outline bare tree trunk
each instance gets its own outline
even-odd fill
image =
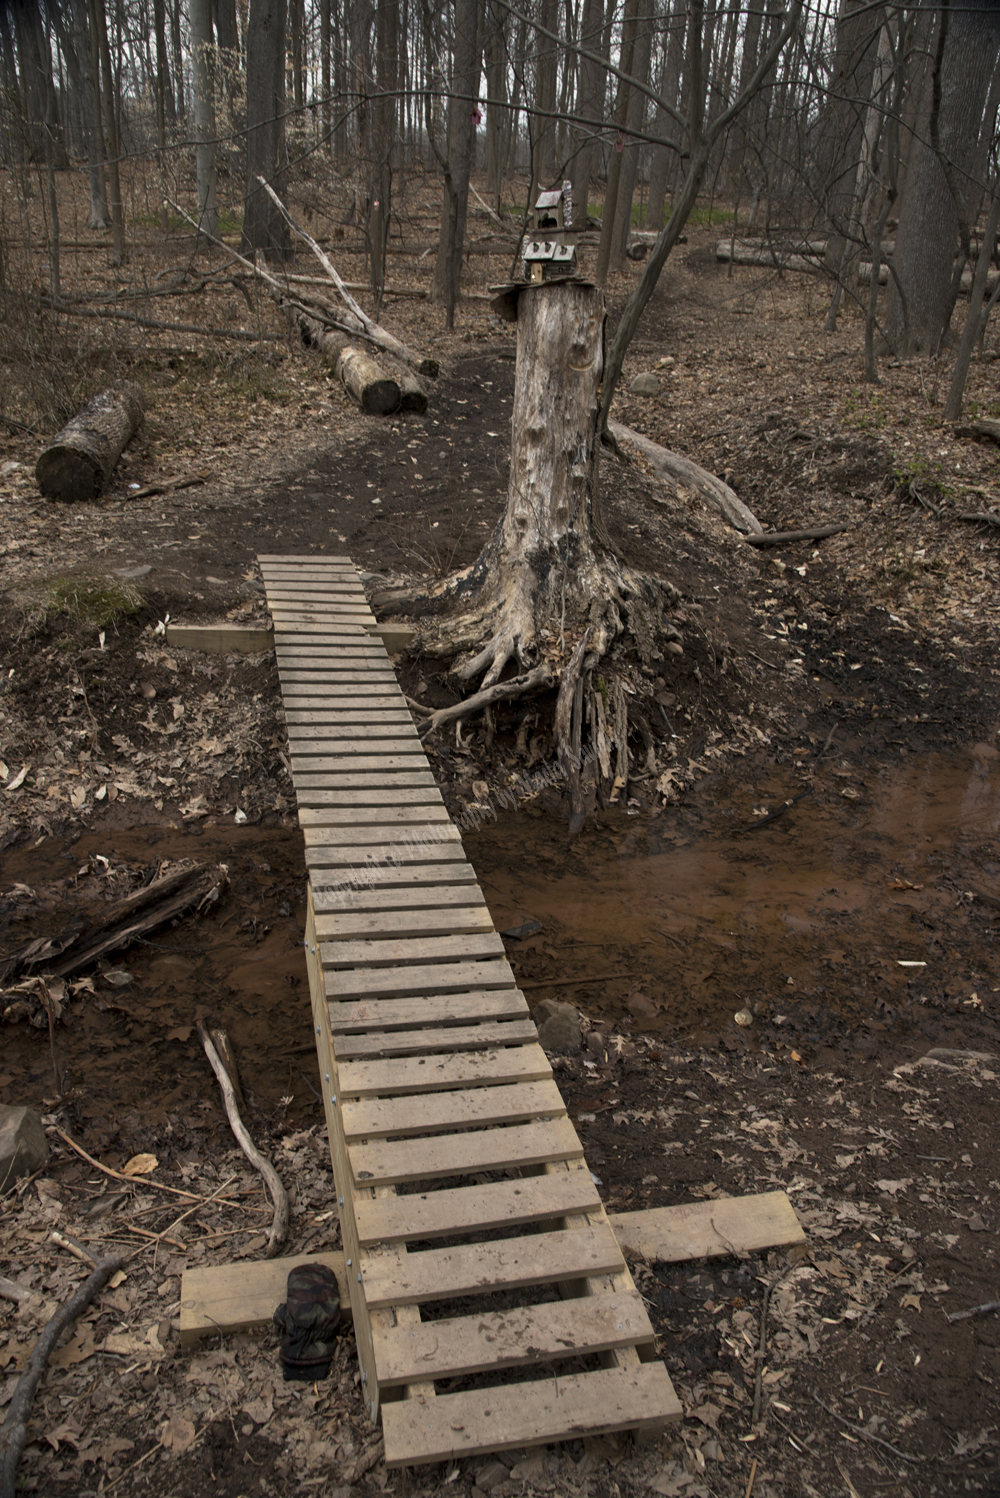
[[[945,333],[953,299],[951,287],[953,259],[958,240],[960,219],[967,219],[976,184],[967,174],[968,165],[977,159],[985,104],[1000,48],[1000,10],[990,3],[971,3],[964,8],[943,9],[928,114],[912,145],[900,210],[886,327],[889,344],[904,357],[919,352],[935,353]],[[930,143],[936,130],[940,150]]]
[[[678,127],[673,116],[679,105],[680,78],[687,22],[684,0],[674,0],[669,22],[669,35],[665,50],[660,86],[660,101],[653,132],[664,141],[677,139]],[[652,154],[646,222],[659,232],[663,223],[663,211],[668,179],[671,174],[675,152],[666,145],[653,147]],[[748,29],[752,18],[752,10],[748,19]]]
[[[648,84],[652,39],[651,21],[644,16],[637,20],[637,28],[632,57],[632,82],[629,88],[624,139],[610,257],[610,268],[618,272],[625,266],[625,253],[632,224],[632,202],[637,174],[640,148],[636,137],[643,129],[647,99],[641,88],[636,86]]]
[[[944,414],[945,421],[957,421],[961,416],[964,391],[973,352],[984,323],[984,300],[990,261],[1000,226],[1000,180],[994,180],[992,196],[974,273],[966,322],[956,357],[951,384]]]
[[[210,16],[210,0],[189,0],[189,18],[191,35],[193,94],[193,110],[195,126],[199,226],[210,236],[217,237],[218,221],[216,200],[215,131],[213,84],[213,55]]]
[[[258,250],[272,260],[290,259],[291,251],[288,230],[281,213],[260,187],[257,178],[261,175],[273,186],[279,197],[283,196],[286,163],[284,129],[285,91],[285,0],[250,0],[247,34],[247,176],[242,251],[250,257]]]
[[[375,304],[375,320],[379,320],[385,282],[387,249],[390,225],[392,182],[397,128],[396,92],[398,87],[399,0],[380,0],[376,13],[376,71],[377,91],[372,110],[371,148],[372,152],[370,188],[369,231],[371,281]]]
[[[578,113],[586,120],[598,120],[602,117],[606,86],[606,72],[599,59],[604,25],[604,0],[584,0],[580,40],[581,47],[592,56],[581,56],[579,70]],[[590,188],[595,156],[594,125],[582,124],[575,131],[575,154],[571,171],[573,203],[573,227],[582,230],[587,227]]]
[[[632,72],[639,0],[626,0],[622,26],[622,38],[620,52],[620,73],[614,114],[615,140],[606,184],[601,236],[598,251],[595,279],[599,286],[604,286],[612,263],[615,225],[625,143],[625,128],[627,121],[630,89],[629,78]]]
[[[532,181],[533,191],[550,185],[554,169],[554,151],[556,124],[554,117],[556,98],[557,44],[539,30],[536,34],[535,114],[533,128]],[[540,0],[539,20],[541,27],[553,34],[558,26],[557,0]]]
[[[453,87],[449,103],[447,165],[439,242],[432,287],[432,298],[445,303],[447,328],[453,327],[455,306],[460,294],[461,259],[464,242],[469,186],[475,138],[474,100],[478,85],[480,62],[478,40],[478,0],[456,0]]]
[[[90,0],[91,37],[95,58],[99,58],[103,109],[103,131],[110,189],[109,200],[114,258],[119,265],[125,259],[125,231],[119,169],[121,146],[105,6],[104,0]]]

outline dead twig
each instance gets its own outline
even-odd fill
[[[64,316],[127,321],[145,329],[171,331],[205,335],[217,338],[256,343],[260,341],[285,341],[285,335],[241,330],[224,329],[203,325],[169,322],[109,309],[102,310],[67,306],[42,298],[42,305]]]
[[[32,1291],[5,1277],[0,1276],[0,1297],[16,1303],[25,1303],[39,1298],[36,1292]]]
[[[80,1243],[54,1229],[50,1234],[50,1241],[67,1251],[80,1261],[93,1267],[98,1263],[94,1258]]]
[[[61,1139],[92,1166],[110,1177],[134,1185],[139,1184],[136,1177],[126,1175],[102,1164],[91,1156],[68,1135],[56,1126],[55,1131]],[[141,1180],[143,1188],[153,1188],[202,1204],[216,1200],[216,1197],[206,1197],[200,1194],[169,1186],[144,1176]],[[237,1205],[239,1204],[224,1198],[226,1205]]]
[[[915,1455],[906,1453],[860,1426],[842,1416],[826,1404],[814,1393],[814,1400],[823,1410],[845,1427],[858,1436],[881,1447],[903,1461],[914,1464],[922,1464],[923,1458]]]
[[[750,1498],[754,1484],[755,1477],[758,1464],[758,1460],[755,1456],[753,1460],[747,1484],[745,1491],[744,1498]]]
[[[232,1082],[210,1036],[203,1026],[199,1025],[198,1029],[203,1048],[220,1085],[228,1118],[234,1134],[243,1152],[260,1173],[267,1185],[274,1208],[274,1213],[266,1255],[269,1259],[275,1257],[287,1234],[290,1208],[288,1195],[272,1164],[256,1149],[240,1117]]]
[[[947,1319],[949,1324],[983,1315],[1000,1311],[1000,1301],[993,1301],[984,1303],[966,1310],[948,1314]]]
[[[754,534],[746,534],[743,540],[755,547],[765,547],[806,540],[818,540],[854,529],[854,522],[846,522],[827,526],[811,528],[795,531]]]
[[[67,1303],[55,1313],[44,1329],[27,1361],[24,1371],[15,1389],[7,1416],[0,1434],[0,1493],[3,1498],[15,1498],[16,1470],[27,1440],[27,1421],[36,1390],[42,1378],[49,1358],[64,1331],[73,1324],[122,1264],[121,1256],[113,1255],[99,1262],[92,1273],[79,1287]]]
[[[167,479],[149,485],[134,492],[129,496],[132,500],[155,496],[178,491],[206,483],[214,476],[210,469],[190,476]]]

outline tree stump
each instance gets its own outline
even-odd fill
[[[87,404],[62,430],[40,456],[36,465],[35,476],[42,494],[47,498],[68,501],[88,501],[99,497],[127,444],[138,428],[146,411],[142,388],[135,383],[124,383],[102,392]]]

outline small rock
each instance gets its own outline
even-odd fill
[[[656,367],[659,369],[669,369],[673,368],[675,364],[675,360],[673,356],[664,356],[657,361]]]
[[[508,1479],[508,1470],[500,1461],[494,1461],[476,1471],[476,1485],[481,1491],[486,1492]]]
[[[21,468],[21,464],[16,461],[8,461],[0,465],[0,478],[5,479],[11,477]]]
[[[658,396],[661,392],[660,380],[653,372],[644,372],[635,376],[631,382],[629,388],[631,394],[646,396]]]
[[[744,1028],[752,1026],[753,1021],[753,1017],[750,1011],[744,1007],[735,1013],[734,1018],[736,1024]]]
[[[26,1106],[13,1107],[0,1105],[0,1190],[6,1190],[13,1182],[42,1168],[49,1159],[49,1148],[39,1114]]]
[[[605,1044],[600,1032],[592,1030],[587,1034],[586,1045],[586,1050],[599,1064],[603,1064],[607,1059],[607,1053]]]
[[[579,1051],[582,1045],[581,1015],[573,1005],[552,1000],[543,1000],[534,1010],[532,1016],[538,1028],[539,1041],[544,1049],[558,1052]]]
[[[977,1232],[982,1232],[987,1231],[987,1226],[981,1215],[977,1213],[972,1216],[967,1222],[967,1226],[970,1231]]]
[[[701,1449],[704,1456],[707,1460],[716,1461],[723,1461],[723,1449],[719,1440],[708,1440]]]
[[[148,575],[153,570],[150,564],[131,567],[115,569],[115,575],[124,579],[137,579]]]

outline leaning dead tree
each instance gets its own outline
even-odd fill
[[[602,518],[598,489],[598,419],[603,363],[605,307],[602,291],[584,282],[545,283],[520,289],[517,304],[517,358],[509,486],[505,513],[474,565],[435,585],[382,593],[374,602],[406,614],[429,615],[416,646],[429,655],[457,657],[452,672],[462,684],[479,680],[479,691],[436,716],[427,710],[426,733],[506,699],[555,691],[554,730],[558,758],[568,779],[574,831],[582,825],[585,805],[580,770],[585,730],[602,780],[628,780],[629,689],[617,665],[631,655],[647,668],[668,647],[679,653],[679,632],[664,616],[679,596],[671,584],[632,568],[613,548]],[[643,732],[638,707],[632,724]]]

